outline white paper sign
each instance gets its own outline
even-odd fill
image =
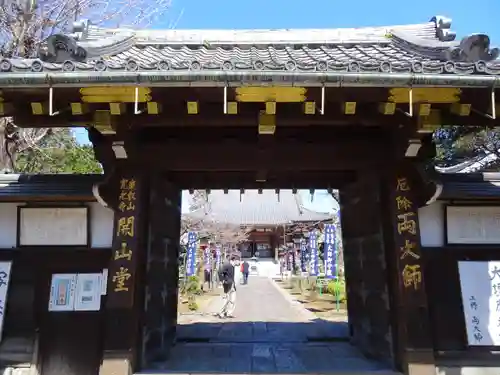
[[[49,311],[56,312],[69,311],[73,311],[74,307],[76,282],[77,278],[77,274],[53,274],[52,277],[49,304]]]
[[[74,310],[77,311],[99,311],[101,303],[101,287],[102,273],[96,273],[90,274],[83,273],[77,275],[75,299]]]
[[[106,295],[107,293],[107,287],[108,273],[108,269],[103,269],[101,283],[101,295]]]
[[[467,333],[468,344],[472,346],[496,346],[500,345],[500,261],[460,261],[458,264],[465,321]]]
[[[4,317],[8,292],[10,276],[12,262],[8,261],[9,262],[0,262],[0,340],[2,336]]]

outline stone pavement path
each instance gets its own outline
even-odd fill
[[[346,322],[331,322],[313,318],[301,307],[293,305],[283,292],[270,279],[254,277],[250,279],[248,285],[238,285],[235,318],[222,320],[213,317],[212,313],[218,311],[220,300],[215,301],[203,314],[179,317],[178,341],[172,350],[169,361],[162,363],[158,363],[153,370],[143,372],[149,374],[172,373],[299,373],[323,373],[373,371],[383,371],[387,369],[382,365],[366,359],[353,347],[348,343],[348,328]]]

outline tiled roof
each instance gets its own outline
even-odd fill
[[[500,199],[500,173],[484,173],[476,173],[458,174],[440,175],[443,183],[443,190],[439,198],[441,200],[447,200],[452,199],[456,200],[461,199]]]
[[[150,75],[164,76],[184,72],[202,74],[249,72],[283,72],[308,73],[313,72],[336,73],[398,73],[480,75],[500,74],[499,50],[490,46],[489,36],[482,34],[473,35],[455,42],[455,34],[450,31],[451,20],[441,17],[433,17],[429,22],[413,25],[347,29],[263,30],[154,30],[104,29],[80,22],[75,27],[72,35],[55,35],[49,38],[38,59],[5,59],[0,62],[0,77],[3,73],[47,72],[66,71],[65,79],[70,79],[72,74],[108,71],[113,72],[143,72]]]
[[[257,225],[285,225],[293,222],[318,221],[330,220],[333,216],[332,214],[315,212],[304,208],[298,194],[294,194],[291,190],[280,190],[279,199],[274,190],[262,190],[260,194],[257,190],[249,190],[240,196],[240,192],[236,190],[229,190],[226,194],[222,191],[218,190],[210,193],[207,209],[200,209],[187,214],[185,216],[197,219],[204,219],[226,224]]]
[[[499,161],[499,157],[494,153],[487,151],[486,150],[485,154],[457,164],[451,166],[445,167],[436,167],[436,170],[440,173],[469,173],[480,172],[485,170]]]
[[[83,198],[93,200],[92,186],[96,183],[102,181],[103,175],[77,175],[67,174],[45,175],[0,174],[0,201],[46,200],[52,198],[57,199],[66,198]]]

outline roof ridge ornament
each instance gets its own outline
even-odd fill
[[[84,40],[88,38],[89,28],[91,25],[91,21],[87,19],[83,19],[81,20],[75,21],[72,26],[72,32],[68,35],[78,41],[80,41]]]
[[[45,42],[40,46],[38,54],[40,59],[44,62],[57,63],[63,63],[66,61],[84,62],[87,57],[87,51],[78,45],[76,40],[72,37],[60,34],[55,34],[47,38]]]
[[[441,41],[445,42],[454,41],[456,37],[456,33],[450,30],[452,21],[453,19],[438,15],[431,18],[430,22],[434,22],[436,30],[436,37]]]
[[[500,48],[490,48],[490,39],[488,35],[484,34],[473,34],[463,38],[458,46],[450,48],[446,51],[446,56],[448,60],[460,62],[478,62],[482,61],[487,62],[492,61],[498,58],[500,54]]]

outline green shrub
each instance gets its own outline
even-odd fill
[[[188,302],[188,309],[192,311],[196,311],[200,308],[199,307],[197,303],[196,300],[191,300],[189,301]]]
[[[189,295],[193,294],[197,294],[198,295],[202,293],[201,287],[200,280],[198,276],[192,276],[188,277],[182,289],[182,292]]]
[[[347,299],[346,290],[346,286],[344,281],[337,281],[333,280],[328,282],[327,289],[327,293],[328,293],[334,296],[338,296],[340,302],[345,302]]]

